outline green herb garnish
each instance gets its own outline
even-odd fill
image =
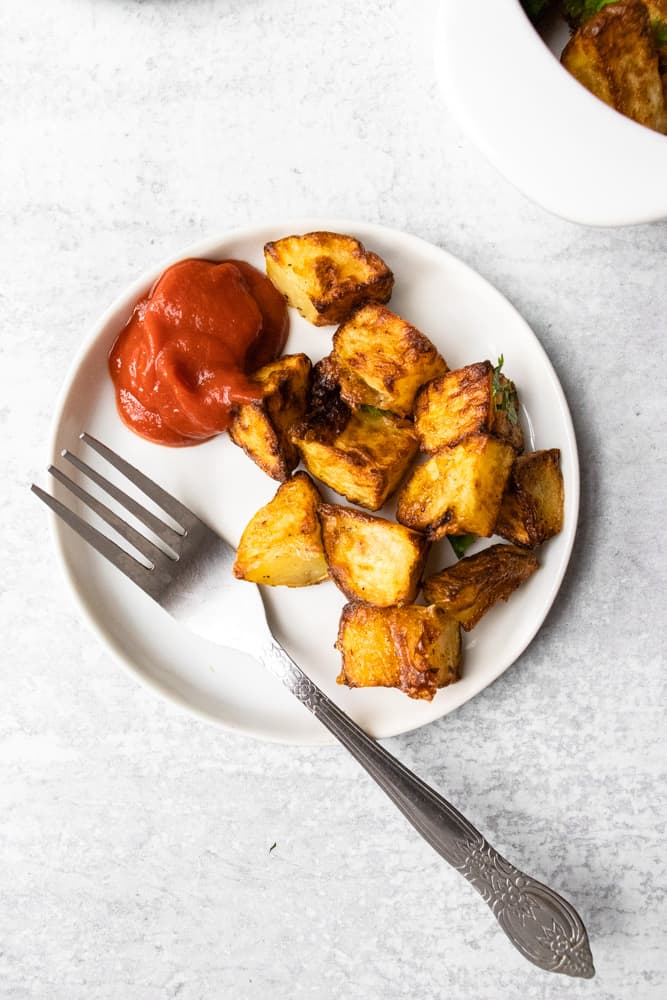
[[[667,22],[660,19],[656,19],[652,21],[652,27],[656,46],[659,48],[667,45]]]
[[[389,416],[393,415],[392,411],[384,410],[369,404],[362,404],[360,408],[371,416]]]
[[[573,24],[579,26],[607,6],[612,3],[618,2],[618,0],[561,0],[561,8],[566,18]]]
[[[529,18],[535,23],[549,7],[553,5],[553,0],[522,0],[522,5]]]
[[[460,535],[451,535],[447,536],[454,552],[458,559],[462,558],[467,550],[476,540],[476,536],[472,534],[464,534]]]
[[[513,382],[505,377],[501,381],[501,370],[504,363],[504,356],[500,355],[498,359],[497,364],[493,371],[492,388],[492,395],[494,410],[506,412],[510,423],[514,426],[518,423],[518,417],[517,404],[518,400],[516,388]]]

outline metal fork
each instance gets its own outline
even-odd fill
[[[32,490],[64,521],[175,618],[196,633],[223,646],[250,654],[274,674],[353,755],[425,840],[475,887],[492,911],[504,932],[524,957],[544,970],[589,979],[595,972],[585,927],[573,906],[554,891],[519,870],[500,855],[459,811],[409,770],[365,732],[310,680],[270,633],[259,588],[233,578],[234,549],[179,501],[95,438],[83,433],[80,438],[137,487],[178,525],[176,530],[73,454],[65,449],[61,456],[139,520],[164,544],[164,549],[138,531],[53,465],[48,471],[143,556],[148,565],[143,564],[55,498],[33,483]]]

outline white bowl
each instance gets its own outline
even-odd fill
[[[496,168],[519,190],[550,211],[566,219],[588,225],[613,226],[651,222],[667,218],[667,138],[623,116],[592,95],[562,67],[556,55],[562,48],[563,35],[554,41],[553,52],[537,34],[518,0],[441,0],[435,47],[436,72],[446,101],[464,129]]]

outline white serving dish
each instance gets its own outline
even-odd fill
[[[73,363],[55,413],[49,460],[59,465],[62,448],[78,449],[77,436],[86,429],[158,482],[235,545],[251,515],[274,495],[278,484],[268,478],[224,435],[193,448],[165,448],[136,437],[119,419],[107,364],[108,352],[139,299],[149,289],[167,264],[188,257],[245,259],[263,269],[263,244],[290,233],[325,229],[353,234],[384,258],[397,276],[390,306],[428,334],[452,367],[504,354],[507,372],[519,386],[522,419],[529,449],[560,447],[565,490],[564,530],[539,550],[540,570],[506,602],[494,607],[466,638],[463,679],[438,693],[432,702],[411,700],[395,689],[347,689],[335,683],[341,655],[333,648],[344,597],[331,581],[307,589],[263,588],[272,627],[291,655],[332,698],[374,737],[385,737],[412,730],[455,710],[494,681],[527,648],[543,622],[563,580],[575,537],[579,502],[579,471],[576,442],[568,407],[556,374],[535,335],[508,301],[479,275],[445,251],[408,234],[348,219],[295,219],[230,232],[185,249],[135,281],[95,323]],[[147,686],[183,707],[230,730],[296,745],[332,742],[328,732],[275,679],[247,656],[214,645],[187,632],[53,515],[52,522],[57,552],[81,613],[113,656]],[[292,310],[287,352],[305,351],[315,361],[330,352],[333,327],[314,328]],[[445,540],[433,546],[433,570],[454,559]],[[73,499],[55,483],[54,492],[71,505]],[[323,488],[324,498],[336,502],[341,498]],[[381,514],[392,517],[391,503]]]
[[[644,223],[667,218],[667,138],[625,117],[594,97],[562,67],[558,59],[566,37],[564,30],[541,40],[517,0],[477,0],[473,3],[462,3],[458,0],[441,0],[435,44],[435,67],[444,98],[466,132],[501,173],[524,194],[558,216],[586,225],[613,226]]]

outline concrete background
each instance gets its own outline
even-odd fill
[[[430,50],[436,3],[404,0],[305,4],[289,0],[53,0],[0,7],[0,78],[3,96],[0,265],[3,560],[0,605],[4,651],[0,680],[0,997],[4,1000],[154,1000],[338,998],[660,1000],[666,978],[664,672],[665,512],[664,424],[667,224],[612,230],[589,230],[553,218],[508,185],[458,130],[436,88]],[[196,239],[249,223],[307,214],[339,215],[401,227],[451,250],[497,285],[529,321],[554,363],[570,402],[580,448],[583,494],[578,540],[564,586],[542,631],[514,667],[470,704],[437,724],[388,742],[390,749],[460,806],[506,855],[571,898],[587,922],[599,975],[586,984],[545,975],[521,960],[479,899],[415,834],[341,750],[279,747],[225,734],[158,700],[120,671],[80,622],[60,581],[43,511],[26,490],[33,477],[43,481],[47,439],[56,396],[72,357],[92,321],[139,272]]]

